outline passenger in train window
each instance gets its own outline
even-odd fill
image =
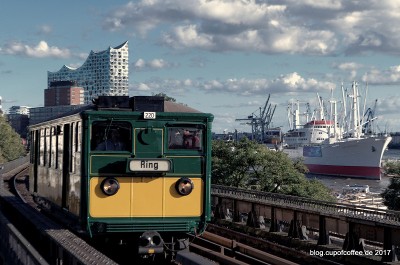
[[[125,145],[120,139],[120,135],[117,129],[111,129],[109,135],[110,137],[107,138],[96,147],[96,150],[99,151],[126,151],[127,149]]]

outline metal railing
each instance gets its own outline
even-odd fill
[[[328,202],[293,196],[243,189],[218,185],[212,185],[211,192],[212,195],[226,198],[242,200],[259,204],[270,206],[276,206],[282,208],[289,208],[295,210],[300,210],[309,212],[314,214],[341,217],[349,217],[357,219],[368,220],[384,224],[391,224],[400,225],[400,211],[385,210],[379,209],[379,210],[361,206],[356,206],[345,204]]]
[[[27,240],[22,235],[6,218],[0,211],[0,263],[7,264],[13,264],[17,265],[21,264],[42,265],[46,265],[48,264],[45,260]]]

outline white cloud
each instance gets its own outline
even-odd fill
[[[153,59],[153,60],[149,62],[149,66],[154,69],[161,69],[169,66],[167,62],[162,59]]]
[[[146,67],[146,62],[142,59],[141,58],[137,60],[134,64],[134,68],[137,69],[144,69],[142,68]]]
[[[395,65],[397,66],[392,66],[388,69],[384,70],[373,69],[364,74],[362,78],[362,81],[367,82],[370,84],[381,85],[387,85],[400,84],[400,65]]]
[[[39,58],[48,57],[63,58],[67,58],[71,56],[71,53],[69,49],[65,49],[59,48],[55,46],[49,46],[46,41],[41,40],[36,46],[32,46],[18,42],[14,42],[6,44],[0,51],[5,54],[14,55],[19,55],[23,56]]]
[[[133,31],[143,36],[149,31],[159,27],[163,28],[162,40],[164,44],[174,48],[195,48],[207,50],[252,50],[267,53],[289,52],[294,53],[329,54],[335,49],[338,42],[334,33],[327,29],[317,29],[309,28],[293,23],[288,12],[289,7],[283,4],[279,5],[271,5],[253,0],[240,1],[232,0],[217,0],[211,1],[201,0],[179,1],[175,0],[167,1],[155,0],[153,1],[142,1],[138,3],[130,3],[107,15],[105,22],[105,28],[112,31],[119,30]]]
[[[186,80],[164,79],[155,78],[146,82],[134,83],[130,85],[130,92],[133,94],[146,92],[146,91],[154,93],[161,93],[159,92],[165,93],[169,95],[182,95],[186,91],[196,86],[195,82],[187,79]]]
[[[341,9],[343,7],[342,5],[342,1],[340,0],[321,0],[317,1],[313,0],[305,0],[301,1],[293,0],[292,4],[301,4],[305,6],[307,6],[311,8],[322,9],[327,9],[332,10],[332,11]]]
[[[135,70],[138,71],[158,70],[163,69],[170,68],[175,66],[175,64],[170,63],[162,59],[157,58],[147,62],[143,59],[139,58],[133,65]]]
[[[225,51],[234,50],[267,53],[285,53],[315,55],[335,55],[345,53],[360,53],[369,51],[394,52],[400,53],[400,28],[388,26],[400,24],[399,5],[388,0],[379,1],[375,0],[355,1],[334,0],[307,1],[283,0],[274,5],[264,1],[248,0],[239,1],[235,0],[189,0],[185,1],[175,0],[143,0],[139,2],[130,2],[105,15],[104,28],[113,31],[120,30],[145,36],[151,31],[156,30],[161,33],[163,43],[176,49],[192,48],[214,51]]]
[[[192,89],[198,90],[202,90],[209,93],[227,93],[242,96],[264,96],[268,94],[292,94],[308,92],[308,93],[323,92],[323,91],[328,92],[337,86],[333,83],[321,81],[311,78],[305,78],[296,73],[282,75],[277,78],[272,80],[262,78],[256,79],[238,78],[233,78],[225,80],[207,80],[202,82],[188,79],[184,80],[164,79],[156,79],[133,85],[130,91],[144,91],[143,87],[150,91],[157,92],[161,90],[176,94],[181,94],[185,91]]]
[[[347,76],[347,80],[356,80],[357,76],[358,70],[364,67],[364,65],[358,63],[352,62],[345,62],[343,63],[336,63],[332,65],[332,67],[341,71],[340,76],[344,76],[345,75]]]
[[[163,38],[163,42],[174,48],[200,48],[208,50],[212,50],[214,46],[213,40],[211,35],[205,34],[198,31],[198,25],[188,25],[186,26],[179,26],[174,29],[172,33],[164,34]]]

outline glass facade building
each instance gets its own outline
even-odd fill
[[[129,84],[128,80],[129,66],[129,61],[128,40],[122,44],[114,48],[110,47],[106,50],[98,52],[91,51],[83,65],[78,68],[69,67],[65,65],[57,72],[52,72],[48,71],[48,87],[50,87],[51,82],[58,81],[71,81],[76,82],[78,86],[84,88],[84,103],[89,104],[93,102],[91,101],[99,96],[129,96]]]

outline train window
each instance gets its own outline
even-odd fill
[[[46,161],[47,159],[46,163],[48,167],[50,167],[51,153],[51,127],[50,127],[46,129],[46,150],[47,156]]]
[[[57,157],[56,168],[60,169],[61,171],[63,168],[63,149],[65,148],[63,145],[63,127],[59,125],[56,126],[57,142]]]
[[[39,155],[39,163],[42,167],[44,164],[44,152],[45,154],[44,145],[44,131],[45,130],[41,129],[38,131],[40,132],[39,147],[40,152]]]
[[[55,127],[52,127],[51,130],[51,148],[50,163],[51,167],[55,168],[56,166],[57,148],[56,131]]]
[[[75,133],[75,168],[74,166],[75,173],[79,175],[80,174],[81,166],[81,136],[82,138],[81,131],[81,122],[77,122],[75,128],[76,132]]]
[[[93,122],[92,126],[91,145],[91,151],[132,151],[132,125],[128,122],[119,122],[113,121],[107,120],[109,121],[99,121]]]
[[[69,164],[70,172],[73,173],[75,172],[75,136],[74,138],[75,129],[74,131],[75,124],[73,121],[70,125],[70,137],[69,148],[70,152],[69,153],[70,157],[69,161],[70,165]]]
[[[75,145],[76,152],[81,152],[81,123],[79,122],[77,122],[76,127],[76,142],[75,140],[76,147]]]
[[[168,127],[168,149],[188,149],[203,150],[203,129],[194,127],[184,126],[186,127]]]
[[[43,165],[45,166],[47,165],[48,155],[47,156],[48,152],[48,129],[46,128],[43,129],[44,137],[44,148],[43,161]]]

